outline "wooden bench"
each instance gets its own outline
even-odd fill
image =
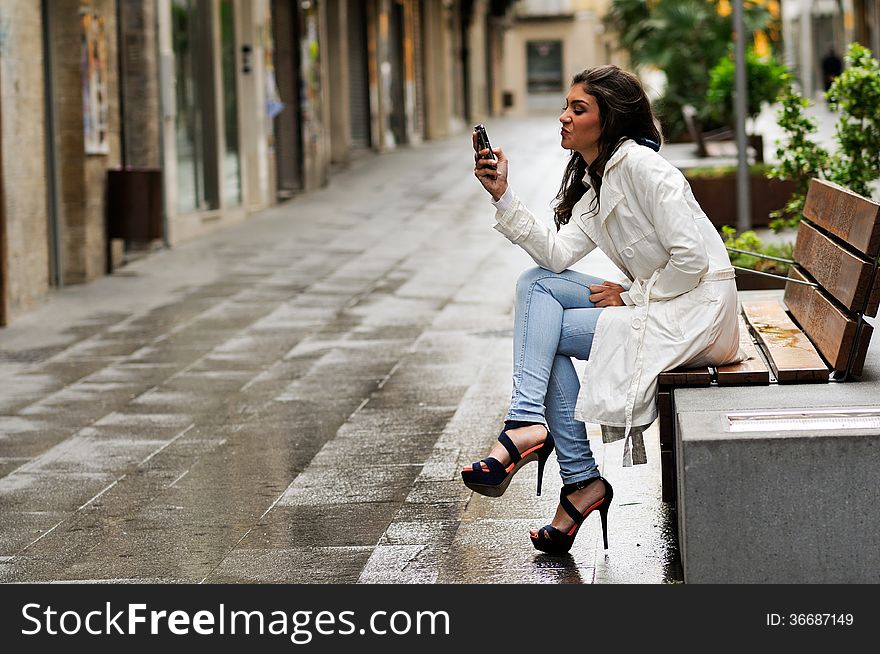
[[[682,114],[688,132],[696,147],[696,157],[702,158],[717,156],[736,157],[737,151],[735,132],[728,127],[707,131],[703,131],[697,111],[692,105],[683,105]],[[763,138],[759,135],[747,135],[750,160],[756,163],[762,163],[764,159],[763,154]]]
[[[713,148],[712,155],[719,156],[719,155],[736,156],[735,134],[730,128],[725,128],[704,132],[701,125],[696,108],[691,105],[683,105],[682,110],[682,115],[689,134],[697,149],[695,153],[699,158],[710,157],[710,148]],[[725,143],[721,151],[708,143]]]
[[[790,269],[782,300],[741,300],[740,341],[750,357],[741,363],[714,368],[678,369],[663,373],[659,377],[658,405],[662,474],[662,496],[664,501],[676,501],[675,418],[675,388],[691,386],[718,386],[719,404],[724,402],[722,387],[732,385],[815,383],[839,382],[856,379],[861,376],[873,328],[864,318],[876,316],[880,305],[880,276],[877,271],[880,251],[880,205],[834,184],[814,179],[810,186],[797,236],[793,257],[795,263]]]

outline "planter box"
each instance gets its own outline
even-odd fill
[[[714,177],[690,176],[684,171],[693,191],[695,197],[714,225],[719,228],[724,225],[737,226],[736,188],[736,174],[732,173]],[[769,179],[760,174],[751,174],[750,178],[751,200],[752,208],[751,213],[752,227],[765,227],[770,223],[769,214],[783,207],[795,190],[795,183],[788,180]]]

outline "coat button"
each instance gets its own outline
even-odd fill
[[[642,322],[641,318],[637,317],[632,320],[631,324],[633,328],[637,330],[641,328],[642,324]]]
[[[627,246],[628,247],[624,248],[623,253],[625,256],[630,257],[630,258],[634,256],[634,251],[631,247]]]

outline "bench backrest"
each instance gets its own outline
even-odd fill
[[[793,258],[796,263],[789,272],[789,278],[816,283],[818,288],[790,282],[785,285],[784,302],[791,314],[837,375],[860,377],[873,329],[863,316],[876,316],[880,302],[880,275],[877,271],[877,260],[880,253],[880,204],[827,181],[812,179],[797,236]]]

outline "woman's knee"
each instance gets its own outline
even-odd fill
[[[523,297],[529,292],[533,285],[541,279],[554,274],[549,271],[541,267],[532,267],[522,272],[519,277],[516,286],[516,293],[517,297]]]

